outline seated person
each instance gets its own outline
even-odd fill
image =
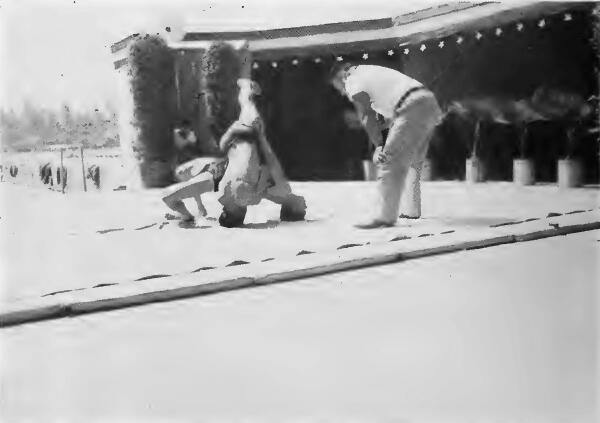
[[[185,199],[194,198],[197,204],[199,216],[206,216],[207,212],[202,202],[201,195],[207,192],[217,191],[220,182],[227,166],[227,160],[223,157],[198,157],[192,150],[197,141],[195,134],[189,122],[184,120],[180,126],[174,130],[174,140],[178,153],[178,164],[183,160],[187,160],[175,169],[175,177],[179,182],[166,188],[163,192],[163,201],[171,210],[176,211],[175,215],[167,214],[168,219],[179,219],[190,222],[194,220],[194,215],[188,210],[183,201]]]

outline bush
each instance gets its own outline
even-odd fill
[[[237,81],[241,73],[241,63],[240,56],[233,47],[223,42],[218,42],[211,45],[202,58],[202,68],[204,81],[205,99],[207,106],[207,113],[210,123],[210,128],[215,139],[220,139],[227,129],[239,117],[239,105],[237,99],[238,92]]]
[[[597,4],[594,8],[591,15],[592,31],[591,43],[596,53],[597,57],[600,57],[600,4]]]
[[[150,162],[169,163],[172,159],[175,151],[172,134],[174,123],[176,105],[175,98],[176,94],[175,83],[175,60],[174,53],[160,36],[145,35],[137,38],[130,48],[130,65],[131,87],[134,104],[134,120],[133,124],[139,132],[137,143],[134,147],[138,157],[143,162]],[[146,186],[166,186],[170,181],[152,178],[152,182],[142,174],[142,178]]]

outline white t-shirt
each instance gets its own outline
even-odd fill
[[[345,82],[345,90],[350,98],[359,93],[364,92],[368,94],[371,100],[371,107],[378,113],[389,119],[393,117],[396,106],[401,97],[410,89],[416,87],[422,87],[421,83],[395,70],[381,66],[371,65],[359,65],[349,69]]]

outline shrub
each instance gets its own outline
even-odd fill
[[[237,99],[238,92],[237,81],[241,73],[241,63],[240,56],[232,46],[223,42],[218,42],[211,45],[202,58],[203,83],[205,91],[205,97],[208,118],[210,122],[210,128],[214,137],[218,140],[238,117],[239,113],[239,107]]]
[[[142,162],[142,178],[146,186],[165,186],[171,182],[168,177],[149,177],[143,169],[148,167],[150,162],[157,162],[168,168],[174,156],[174,147],[172,132],[174,126],[175,110],[175,60],[174,53],[160,36],[145,35],[137,38],[130,47],[130,67],[131,87],[134,105],[134,120],[133,124],[138,130],[138,139],[134,149],[138,157]]]

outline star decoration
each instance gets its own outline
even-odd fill
[[[337,58],[336,56],[336,60],[339,62],[343,61],[343,57],[342,56],[338,56]]]
[[[445,42],[443,40],[439,42],[438,46],[439,48],[443,48],[445,46]]]
[[[408,55],[410,50],[407,48],[405,48],[403,52],[405,55]]]
[[[504,31],[500,28],[496,28],[495,32],[496,36],[500,36],[502,33]]]
[[[256,62],[254,62],[252,67],[254,68],[252,69],[257,69],[259,68],[259,64]]]
[[[392,56],[394,55],[394,51],[392,50],[388,50],[387,54],[388,56]]]
[[[572,15],[568,13],[564,15],[564,21],[572,21]]]
[[[425,44],[422,44],[420,48],[420,49],[422,52],[426,50],[426,48]]]
[[[456,39],[457,44],[461,44],[463,42],[463,38],[464,37],[461,36],[457,37],[457,41]]]
[[[318,57],[314,59],[314,62],[317,63],[321,63],[321,59],[322,58]]]
[[[293,59],[292,62],[293,65],[296,66],[297,66],[299,62],[298,63],[298,59]]]
[[[362,56],[363,61],[364,60],[367,60],[369,57],[368,53],[364,53]]]
[[[277,68],[278,65],[277,62],[272,62],[272,64],[271,64],[273,68]]]
[[[519,22],[516,27],[518,31],[522,31],[523,27],[524,27],[523,23],[521,23]]]
[[[479,40],[484,36],[480,33],[482,32],[477,32],[476,35],[476,39]]]
[[[546,23],[544,19],[541,19],[538,24],[538,27],[542,28],[545,27]]]

